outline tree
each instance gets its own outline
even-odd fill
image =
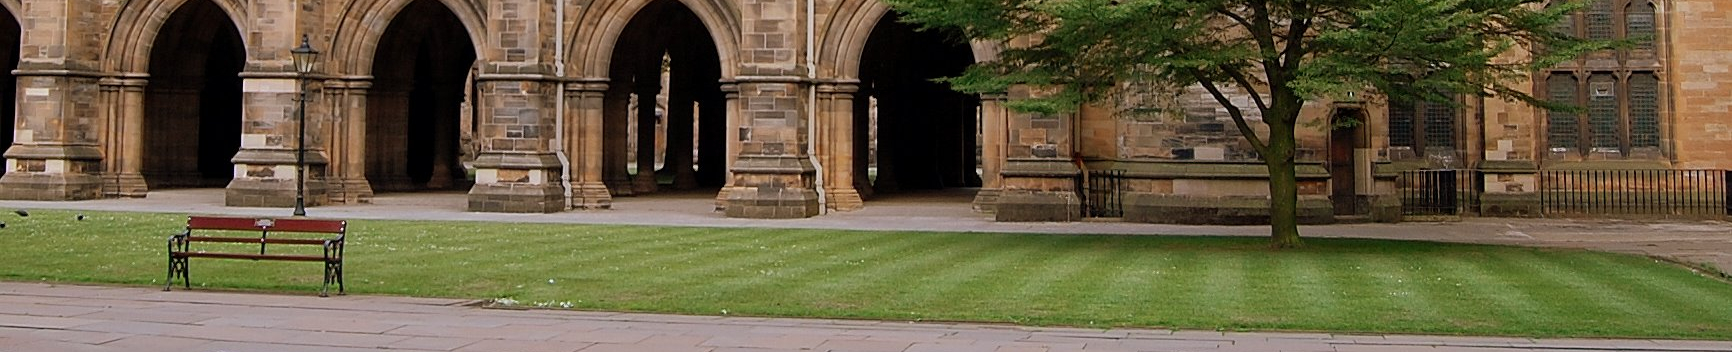
[[[1373,91],[1392,100],[1451,102],[1456,94],[1492,97],[1556,108],[1517,88],[1534,71],[1589,51],[1607,48],[1610,43],[1585,41],[1554,30],[1581,4],[1539,0],[885,0],[908,21],[927,29],[956,29],[969,38],[1008,43],[998,60],[973,66],[962,76],[947,79],[955,89],[975,93],[1003,92],[1014,86],[1039,87],[1051,94],[1011,102],[1012,109],[1051,113],[1072,111],[1082,104],[1098,103],[1121,92],[1126,82],[1149,82],[1171,85],[1199,85],[1226,109],[1238,129],[1266,164],[1270,177],[1272,238],[1275,248],[1298,247],[1295,133],[1301,109],[1310,101],[1344,96],[1350,92]],[[1247,121],[1247,109],[1255,109],[1269,129],[1266,136],[1258,136]],[[1235,104],[1230,95],[1250,96],[1249,103]]]

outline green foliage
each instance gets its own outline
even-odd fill
[[[1298,246],[1294,132],[1300,112],[1308,101],[1346,96],[1350,92],[1374,92],[1395,100],[1452,102],[1455,96],[1483,96],[1526,102],[1549,108],[1566,108],[1541,101],[1518,87],[1532,72],[1590,51],[1612,47],[1613,43],[1582,40],[1555,30],[1568,13],[1582,4],[1545,5],[1549,0],[886,0],[906,20],[926,28],[958,29],[968,37],[1005,42],[998,61],[982,63],[949,82],[963,92],[1012,92],[1010,108],[1047,113],[1075,110],[1082,104],[1108,102],[1120,97],[1122,82],[1148,81],[1171,85],[1199,85],[1227,110],[1241,134],[1271,169],[1272,234],[1278,247]],[[1270,129],[1261,137],[1249,125],[1248,111],[1254,111]],[[1015,94],[1018,87],[1037,89],[1040,94]]]
[[[351,293],[511,300],[593,310],[768,316],[995,322],[1036,325],[1166,327],[1172,328],[1592,337],[1732,338],[1732,285],[1644,257],[1586,251],[1383,240],[1315,239],[1309,247],[1273,254],[1261,239],[1240,237],[1112,236],[718,228],[474,222],[351,220],[345,277]],[[0,232],[1,280],[161,285],[166,273],[166,238],[185,224],[183,215],[92,212],[81,222],[70,211],[37,210],[28,218],[12,218]],[[322,279],[317,263],[195,259],[189,268],[195,289],[250,289],[312,296]]]

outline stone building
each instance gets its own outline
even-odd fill
[[[717,208],[732,217],[795,218],[867,206],[876,192],[941,188],[979,189],[974,205],[1007,220],[1071,220],[1079,217],[1078,174],[1085,170],[1124,170],[1125,219],[1160,222],[1254,222],[1266,196],[1265,173],[1219,108],[1181,89],[1160,115],[1129,115],[1099,108],[1061,117],[1013,113],[1001,103],[1027,92],[976,96],[953,93],[930,79],[957,74],[970,63],[994,58],[996,44],[962,42],[942,32],[915,32],[878,0],[137,0],[0,0],[0,60],[18,84],[0,88],[10,132],[0,199],[62,200],[145,196],[153,189],[224,186],[228,205],[288,207],[295,197],[297,135],[305,132],[308,204],[365,203],[376,193],[466,189],[471,212],[540,212],[608,208],[615,197],[654,192],[659,187],[715,189]],[[1594,55],[1534,76],[1534,91],[1585,103],[1589,111],[1577,117],[1494,100],[1464,99],[1460,105],[1318,102],[1308,104],[1307,120],[1362,119],[1359,128],[1302,130],[1301,202],[1309,221],[1390,208],[1396,169],[1430,167],[1486,169],[1487,201],[1518,215],[1533,195],[1538,170],[1569,167],[1732,168],[1732,84],[1732,7],[1717,0],[1597,0],[1571,27],[1590,37],[1655,34],[1653,43],[1632,50]],[[305,77],[294,72],[289,52],[305,36],[322,54],[319,69]],[[660,145],[663,155],[631,148]]]

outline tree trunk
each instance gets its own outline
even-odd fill
[[[1295,127],[1292,123],[1269,123],[1271,129],[1268,144],[1268,155],[1264,156],[1269,173],[1271,228],[1272,246],[1276,248],[1296,248],[1302,246],[1297,226],[1297,185],[1295,160],[1294,155],[1296,151]]]

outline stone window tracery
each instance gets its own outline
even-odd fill
[[[1633,44],[1627,48],[1589,53],[1576,60],[1564,63],[1540,73],[1537,88],[1548,100],[1572,105],[1582,109],[1548,111],[1545,116],[1547,153],[1551,159],[1599,159],[1656,158],[1661,156],[1661,129],[1662,63],[1658,56],[1656,3],[1651,0],[1591,0],[1586,7],[1558,27],[1560,31],[1580,37],[1603,40],[1629,40]]]

